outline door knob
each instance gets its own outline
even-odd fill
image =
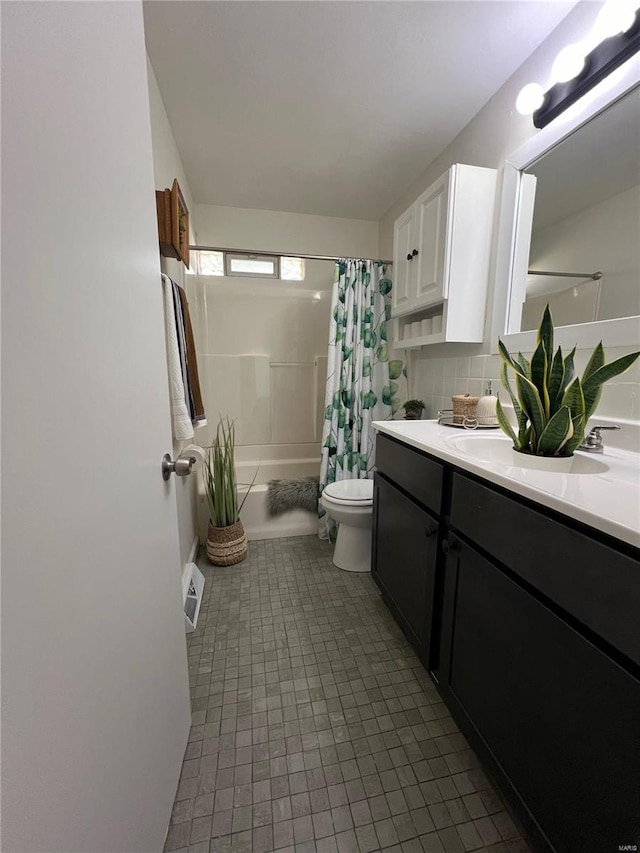
[[[163,456],[162,463],[162,477],[164,481],[168,481],[173,472],[176,476],[183,477],[190,474],[196,461],[195,456],[187,457],[180,457],[173,461],[168,453]]]

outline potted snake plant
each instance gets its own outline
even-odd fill
[[[596,346],[581,378],[575,376],[574,359],[576,346],[564,357],[560,346],[554,353],[554,326],[550,310],[547,304],[537,335],[537,346],[530,361],[520,353],[514,357],[507,350],[503,342],[499,339],[499,349],[502,360],[501,380],[512,402],[517,424],[514,430],[499,400],[495,409],[500,427],[513,442],[514,464],[550,470],[570,470],[574,451],[584,442],[586,425],[599,403],[604,383],[628,369],[640,357],[640,352],[631,353],[606,364],[602,342]],[[515,392],[510,383],[509,374],[514,376]]]
[[[239,506],[238,500],[235,464],[235,429],[233,421],[221,417],[217,427],[215,439],[209,448],[206,462],[203,468],[205,489],[209,511],[209,521],[207,543],[207,556],[212,564],[220,566],[229,566],[241,562],[247,555],[247,539],[240,517],[240,512],[248,494],[248,491]]]
[[[405,419],[411,420],[416,419],[421,419],[423,410],[425,409],[425,404],[422,400],[412,399],[414,400],[409,400],[402,404],[405,411]]]

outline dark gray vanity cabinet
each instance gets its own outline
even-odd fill
[[[428,651],[422,657],[454,717],[532,836],[534,849],[553,853],[603,853],[640,846],[640,554],[634,549],[491,484],[385,437],[376,483],[374,511],[374,575],[394,615],[417,648]],[[433,551],[433,541],[439,541],[439,554]],[[415,494],[410,482],[420,479]],[[439,524],[435,533],[427,526]]]
[[[640,842],[640,683],[546,605],[465,542],[450,533],[446,543],[442,668],[446,674],[446,700],[460,725],[493,768],[499,767],[521,812],[528,813],[548,837],[552,851],[596,853],[618,849],[617,844]]]
[[[416,649],[424,664],[429,668],[432,658],[433,613],[437,563],[439,556],[439,516],[441,499],[443,466],[417,451],[409,452],[401,445],[385,437],[379,437],[377,443],[377,469],[374,488],[372,574],[396,620]]]
[[[408,498],[381,475],[377,475],[374,486],[376,554],[372,569],[373,576],[392,609],[395,617],[411,641],[428,661],[429,654],[431,621],[429,615],[432,605],[436,563],[438,556],[438,521]]]

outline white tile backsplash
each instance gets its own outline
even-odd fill
[[[459,381],[454,378],[456,377],[445,377],[444,382],[437,386],[435,384],[432,392],[438,396],[451,397],[458,392]],[[463,394],[466,390],[466,387],[463,392]]]
[[[484,379],[484,370],[485,356],[473,356],[470,360],[470,366],[469,375],[471,378],[475,378]]]
[[[619,417],[632,420],[640,420],[640,411],[639,388],[638,383],[616,382],[612,380],[604,386],[597,413],[609,417]],[[627,378],[624,373],[621,378]]]
[[[480,397],[484,395],[486,387],[484,379],[480,378],[469,378],[468,383],[467,390],[471,396]]]
[[[484,378],[493,380],[494,384],[494,389],[498,387],[496,383],[499,383],[500,377],[501,361],[498,356],[484,356]]]
[[[455,377],[457,374],[458,360],[455,358],[448,359],[444,359],[444,375],[448,377]]]
[[[466,357],[458,357],[456,360],[456,376],[461,378],[470,376],[470,358]]]
[[[410,395],[424,400],[426,407],[424,418],[435,418],[439,410],[452,408],[451,395],[468,393],[481,396],[485,393],[488,379],[493,381],[493,393],[499,393],[504,401],[507,395],[500,382],[501,358],[497,355],[484,355],[468,357],[431,358],[419,352],[414,358]],[[603,416],[640,421],[640,358],[627,372],[612,380],[604,386],[601,402],[597,411]],[[593,350],[576,351],[575,361],[577,372],[581,375]],[[606,349],[606,361],[610,362],[630,352],[629,348],[612,348]]]

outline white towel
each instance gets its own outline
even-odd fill
[[[173,290],[171,279],[162,273],[162,280],[164,296],[166,343],[167,347],[167,360],[173,437],[177,440],[190,440],[194,435],[192,423],[185,399],[185,389],[182,374],[182,369],[178,346]]]

